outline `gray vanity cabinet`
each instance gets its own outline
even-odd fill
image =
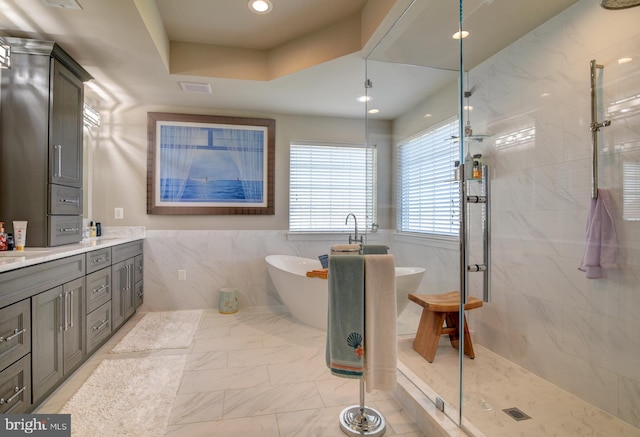
[[[37,247],[54,246],[79,242],[82,238],[82,203],[83,127],[84,81],[91,79],[90,75],[54,42],[6,37],[7,42],[11,47],[11,68],[3,71],[1,78],[0,137],[0,216],[10,229],[13,220],[28,220],[27,246]]]
[[[84,323],[85,319],[84,305],[85,285],[85,278],[81,277],[70,282],[36,295],[32,297],[33,361],[32,367],[33,399],[35,403],[49,393],[57,384],[83,361],[85,354]]]

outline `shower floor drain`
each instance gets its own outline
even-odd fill
[[[531,417],[526,414],[519,409],[515,407],[504,409],[502,410],[516,421],[521,421],[529,419],[531,419]]]

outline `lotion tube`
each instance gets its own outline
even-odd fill
[[[14,235],[16,250],[20,251],[24,250],[26,239],[27,225],[27,221],[13,221],[13,225]]]

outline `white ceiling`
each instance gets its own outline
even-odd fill
[[[231,110],[350,117],[364,117],[363,105],[355,99],[364,92],[365,66],[364,58],[411,0],[272,0],[274,7],[269,15],[256,15],[249,11],[245,0],[77,0],[82,9],[51,7],[48,3],[71,0],[0,0],[0,34],[56,41],[95,78],[88,83],[87,91],[101,111],[146,104],[176,108],[213,108]],[[260,51],[270,50],[294,42],[303,43],[308,35],[354,16],[359,17],[363,7],[372,2],[376,5],[392,5],[389,14],[371,40],[361,42],[360,49],[271,80],[249,80],[219,77],[171,74],[162,53],[162,39],[148,30],[154,26],[139,13],[141,9],[153,10],[162,24],[165,41],[194,43]],[[379,44],[374,52],[377,59],[442,68],[456,68],[457,46],[450,37],[457,28],[457,2],[450,0],[415,0],[411,13],[403,17],[397,28],[398,36],[390,35],[384,40],[395,44]],[[471,68],[569,6],[577,0],[466,0],[465,5],[465,27],[473,32],[465,45],[465,69]],[[407,105],[402,99],[429,94],[428,88],[440,86],[445,79],[442,72],[410,67],[398,81],[397,91],[378,117],[393,118]],[[209,83],[214,93],[206,95],[182,92],[178,81]],[[390,78],[397,78],[397,68],[389,68]]]

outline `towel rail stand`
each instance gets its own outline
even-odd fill
[[[597,200],[598,194],[598,133],[602,127],[606,127],[611,124],[611,120],[603,120],[602,122],[598,122],[598,104],[597,81],[597,71],[605,69],[603,65],[597,64],[596,60],[590,60],[590,75],[591,97],[591,120],[590,129],[592,137],[592,198]]]

